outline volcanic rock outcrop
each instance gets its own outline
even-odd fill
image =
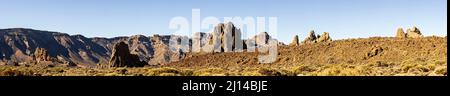
[[[247,39],[247,43],[252,41],[256,42],[256,46],[264,45],[269,43],[269,40],[274,39],[266,32],[262,32],[253,37],[248,40]]]
[[[398,28],[397,30],[396,37],[399,38],[406,38],[406,35],[403,29],[404,28]]]
[[[295,35],[293,39],[289,45],[290,46],[299,46],[299,42],[298,35]]]
[[[414,28],[409,28],[405,31],[407,32],[405,33],[402,28],[398,28],[396,35],[396,38],[422,38],[423,36],[421,32],[417,27],[412,27]]]
[[[209,33],[204,33],[200,32],[194,33],[194,35],[192,39],[192,48],[193,52],[208,53],[217,52],[215,53],[224,52],[241,52],[245,51],[254,52],[258,45],[259,46],[267,46],[269,45],[269,41],[273,40],[277,42],[275,44],[281,45],[285,45],[282,43],[277,41],[270,36],[267,32],[263,32],[259,33],[254,36],[244,40],[241,35],[241,29],[237,27],[232,23],[230,22],[226,22],[228,23],[220,23],[216,26],[215,26],[213,31]]]
[[[228,52],[237,51],[241,51],[243,50],[242,46],[243,42],[241,38],[241,33],[240,29],[235,27],[232,22],[230,22],[223,24],[224,23],[217,24],[219,25],[214,28],[213,37],[216,39],[212,39],[214,45],[218,45],[218,43],[220,43],[220,52]],[[216,48],[219,49],[218,46],[214,48]]]
[[[377,55],[380,55],[383,50],[383,48],[379,46],[373,46],[371,49],[371,51],[367,53],[367,57],[370,57],[368,58],[373,57]]]
[[[318,38],[316,42],[320,43],[321,42],[331,42],[332,41],[331,37],[330,37],[328,32],[324,32],[322,35],[318,35],[317,38]]]
[[[417,27],[412,27],[414,28],[407,29],[407,33],[406,34],[408,38],[419,38],[423,37],[422,33],[421,32]]]
[[[113,67],[142,67],[148,63],[141,61],[140,61],[138,56],[134,54],[130,54],[129,47],[127,46],[129,45],[124,42],[120,42],[116,44],[113,49],[110,61],[109,62],[110,66]]]
[[[317,38],[315,34],[314,30],[311,30],[307,36],[302,42],[303,44],[316,43],[316,38]]]
[[[88,38],[81,35],[71,35],[64,33],[38,30],[21,28],[0,29],[0,59],[4,62],[15,60],[15,62],[22,63],[33,63],[33,61],[38,61],[44,63],[72,65],[76,65],[80,67],[94,67],[97,65],[109,65],[115,45],[121,42],[125,42],[128,46],[129,53],[137,55],[139,60],[144,62],[148,65],[163,65],[167,63],[177,61],[183,59],[190,54],[189,52],[203,51],[208,53],[215,52],[239,52],[244,50],[248,47],[252,48],[256,48],[258,42],[262,45],[267,44],[270,37],[267,32],[263,32],[254,37],[247,40],[243,40],[241,34],[241,28],[235,27],[233,23],[229,22],[227,23],[221,23],[214,27],[215,30],[209,33],[198,33],[191,38],[186,36],[168,35],[157,35],[149,36],[137,35],[108,38],[98,37]],[[199,47],[194,47],[198,45]]]
[[[229,22],[227,23],[220,23],[216,26],[214,28],[213,32],[208,33],[204,33],[198,32],[194,34],[193,41],[193,51],[196,52],[204,52],[208,53],[213,52],[238,52],[243,51],[244,43],[241,36],[241,29],[235,27],[233,23]]]
[[[328,32],[325,32],[321,35],[317,35],[316,37],[314,30],[313,30],[307,35],[309,36],[305,38],[304,41],[301,42],[304,44],[310,44],[315,43],[326,42],[330,42],[332,41],[331,37],[330,37]]]
[[[51,61],[51,57],[49,56],[47,50],[46,50],[43,48],[37,48],[34,53],[34,60],[38,62],[43,61]]]

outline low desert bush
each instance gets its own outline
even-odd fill
[[[146,74],[143,75],[150,76],[160,76],[164,75],[173,74],[182,75],[179,73],[181,73],[180,71],[174,68],[165,67],[161,68],[153,68],[148,70]]]
[[[294,74],[302,76],[308,74],[312,72],[317,71],[317,70],[318,69],[313,66],[303,65],[299,65],[301,66],[294,67],[292,70]]]
[[[223,69],[221,68],[209,68],[205,69],[201,69],[193,72],[193,76],[227,76],[228,73]]]
[[[34,76],[37,74],[33,74],[35,73],[31,70],[23,68],[18,68],[4,67],[6,68],[1,68],[0,71],[0,76]]]
[[[280,69],[263,68],[262,68],[261,67],[258,71],[261,75],[266,76],[296,76],[296,74],[294,74],[294,72],[288,70]]]

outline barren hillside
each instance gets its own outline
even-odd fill
[[[447,75],[447,38],[437,37],[428,37],[412,39],[413,38],[397,38],[378,37],[374,38],[366,38],[342,40],[311,44],[302,44],[298,46],[280,46],[278,50],[279,54],[276,62],[269,64],[259,64],[257,61],[257,53],[243,52],[245,53],[230,52],[207,54],[194,54],[180,61],[174,62],[161,66],[157,66],[133,68],[98,68],[68,67],[53,67],[49,66],[45,67],[9,66],[0,66],[0,76],[15,76],[27,75],[38,76],[117,76],[342,76],[401,76],[405,75],[410,76],[440,76]]]
[[[447,62],[447,39],[442,37],[429,37],[413,39],[411,38],[402,38],[404,39],[387,37],[373,37],[371,38],[365,38],[342,40],[338,40],[327,43],[305,44],[298,46],[281,46],[280,45],[276,62],[269,64],[259,64],[257,58],[258,54],[246,52],[244,53],[219,53],[203,55],[195,55],[189,58],[166,65],[172,67],[183,67],[190,68],[195,67],[200,69],[207,68],[222,68],[230,70],[246,70],[246,68],[261,68],[295,70],[291,68],[300,68],[296,70],[311,71],[306,74],[317,72],[330,71],[329,68],[342,67],[332,71],[342,71],[337,74],[333,73],[327,74],[313,74],[316,75],[386,75],[402,75],[399,73],[404,73],[403,75],[421,75],[430,75],[435,70],[446,70]],[[351,73],[339,74],[347,69],[358,72]],[[370,72],[366,74],[362,74],[361,72]],[[446,71],[441,74],[446,74]]]

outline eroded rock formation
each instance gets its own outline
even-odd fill
[[[421,32],[417,27],[413,27],[413,28],[408,29],[406,34],[408,38],[419,38],[423,37],[422,33]]]
[[[332,41],[331,37],[330,37],[328,32],[325,32],[321,35],[319,35],[316,41],[316,42],[320,43],[321,42],[331,42]]]
[[[34,53],[34,60],[38,62],[45,61],[51,61],[51,57],[48,55],[48,51],[46,49],[42,48],[36,48],[35,52]]]
[[[134,54],[130,54],[129,47],[127,46],[129,45],[124,42],[120,42],[116,44],[113,49],[110,61],[109,62],[110,66],[113,67],[142,67],[148,63],[141,61],[140,61],[138,56]]]
[[[409,28],[405,31],[407,32],[405,33],[402,28],[398,28],[396,35],[396,38],[422,38],[423,36],[421,32],[417,27],[412,27],[414,28]]]
[[[331,37],[330,37],[328,32],[325,32],[321,35],[317,35],[316,37],[314,30],[312,30],[304,40],[304,41],[301,42],[304,44],[308,44],[317,43],[326,42],[330,42],[332,41]]]
[[[228,52],[239,51],[243,50],[242,44],[243,44],[241,33],[240,29],[235,27],[233,23],[229,22],[224,24],[222,23],[218,24],[218,26],[216,26],[214,31],[213,34],[213,38],[216,38],[215,40],[213,39],[213,41],[215,44],[220,43],[220,52]],[[218,41],[215,41],[216,40]]]
[[[293,39],[289,45],[290,46],[299,46],[299,42],[298,35],[295,35]]]
[[[399,38],[406,38],[406,35],[403,29],[404,28],[398,28],[397,30],[396,37]]]
[[[316,38],[317,38],[315,34],[314,30],[312,30],[308,33],[307,37],[301,42],[304,44],[316,43]]]

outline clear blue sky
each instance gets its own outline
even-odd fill
[[[0,28],[31,28],[41,30],[46,30],[63,32],[71,34],[80,34],[90,37],[104,37],[127,36],[138,34],[148,35],[157,34],[169,34],[175,30],[169,29],[169,21],[176,16],[183,16],[187,18],[191,18],[191,10],[195,8],[201,9],[201,15],[202,19],[208,16],[222,17],[239,16],[243,17],[248,16],[263,16],[267,17],[271,16],[278,17],[278,39],[287,43],[292,39],[293,35],[299,35],[301,40],[306,36],[309,30],[316,30],[316,32],[321,33],[325,31],[329,32],[332,38],[339,39],[378,36],[395,36],[395,29],[401,26],[403,27],[418,26],[425,36],[434,35],[447,36],[447,0],[0,0]]]

